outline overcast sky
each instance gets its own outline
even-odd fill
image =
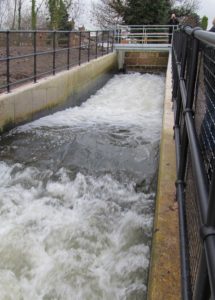
[[[202,0],[198,2],[200,2],[200,6],[198,12],[198,13],[200,16],[201,17],[205,15],[208,17],[208,30],[212,25],[212,21],[215,17],[215,0]],[[84,26],[93,28],[94,27],[91,23],[90,18],[91,20],[90,10],[91,12],[91,6],[92,0],[83,0],[84,3],[86,3],[85,8],[85,14],[81,17],[80,22],[84,22],[82,23],[87,25]],[[93,0],[94,2],[98,2],[100,0]]]
[[[215,17],[215,0],[204,0],[200,1],[200,7],[198,13],[201,17],[205,15],[206,16],[207,16],[209,20],[208,21],[208,30],[211,26],[212,28],[212,21]]]
[[[95,27],[96,26],[92,24],[92,18],[91,14],[92,8],[91,6],[92,2],[97,2],[100,0],[81,0],[82,3],[84,3],[83,8],[83,12],[81,18],[80,16],[79,24],[76,25],[86,25],[84,26],[88,29],[94,29]],[[201,17],[205,15],[207,16],[209,20],[208,23],[208,30],[212,25],[212,21],[214,17],[215,19],[215,0],[200,0],[200,6],[198,12],[198,13]],[[31,1],[29,0],[28,0],[29,2]]]

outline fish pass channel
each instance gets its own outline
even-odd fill
[[[165,76],[134,73],[114,76],[106,85],[79,107],[70,108],[19,127],[2,136],[0,150],[1,155],[0,172],[0,299],[51,300],[59,299],[66,300],[121,300],[146,299],[146,294],[155,196],[156,176],[158,161],[164,93]]]

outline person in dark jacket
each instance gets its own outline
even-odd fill
[[[215,18],[214,18],[212,23],[213,25],[209,31],[211,32],[215,32]]]
[[[179,23],[177,19],[175,14],[172,14],[170,19],[168,23],[168,25],[172,25],[169,27],[169,44],[171,44],[172,39],[172,35],[175,28],[174,27],[175,25],[176,27]]]

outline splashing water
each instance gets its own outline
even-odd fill
[[[62,111],[17,128],[1,138],[0,152],[2,160],[0,164],[0,258],[0,299],[67,300],[107,300],[111,299],[122,300],[144,299],[146,295],[147,276],[150,254],[150,239],[152,226],[158,151],[162,117],[162,105],[164,94],[164,76],[136,74],[117,75],[102,89],[81,106]]]

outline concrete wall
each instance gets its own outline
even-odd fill
[[[166,71],[168,60],[169,52],[167,51],[143,51],[137,52],[139,51],[131,52],[125,52],[124,61],[124,67],[126,71],[132,71],[151,72],[155,72]]]
[[[180,274],[179,231],[178,206],[175,197],[176,164],[175,157],[175,145],[173,135],[174,115],[172,109],[172,85],[171,62],[171,56],[170,54],[166,76],[166,84],[164,106],[162,131],[160,151],[159,171],[158,180],[156,200],[156,204],[152,245],[150,269],[149,276],[148,293],[147,300],[181,300],[181,279]]]
[[[24,86],[19,88],[8,94],[4,94],[0,95],[0,132],[3,132],[20,124],[64,108],[78,105],[86,99],[103,85],[104,85],[117,69],[117,56],[115,52],[91,61],[68,71],[64,71],[54,76],[52,76],[42,79],[37,84],[27,84]]]

